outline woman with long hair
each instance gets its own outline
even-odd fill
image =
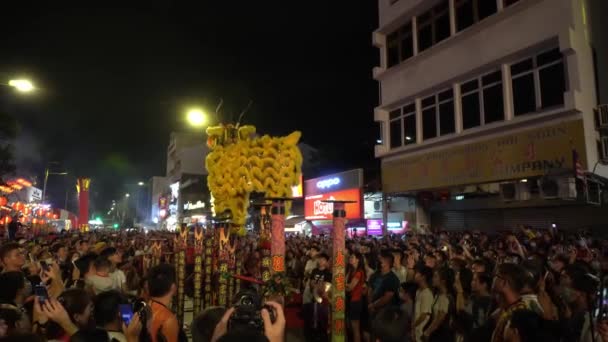
[[[360,253],[356,252],[350,255],[349,264],[351,267],[351,272],[348,273],[346,289],[350,295],[348,306],[349,308],[347,317],[349,317],[351,325],[352,333],[354,342],[361,342],[361,329],[360,322],[363,309],[363,300],[362,300],[365,284],[367,278],[365,268],[363,256]]]
[[[453,341],[453,332],[451,328],[451,323],[454,310],[454,293],[453,286],[455,278],[454,271],[448,268],[442,268],[434,272],[432,282],[437,291],[432,308],[432,317],[430,325],[424,329],[424,336],[428,338],[428,341]]]

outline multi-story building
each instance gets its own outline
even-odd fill
[[[585,0],[379,0],[379,29],[373,33],[373,42],[380,50],[381,64],[372,70],[380,86],[380,103],[373,116],[381,125],[381,142],[374,152],[382,162],[383,191],[390,197],[409,196],[416,199],[415,226],[454,229],[499,229],[527,223],[540,228],[555,224],[569,227],[591,225],[608,221],[602,206],[602,192],[608,172],[608,141],[602,128],[608,128],[608,107],[599,106],[608,102],[608,44],[603,41],[608,33],[603,15],[608,14],[607,1]],[[599,107],[605,116],[598,121],[595,113]]]
[[[202,133],[172,132],[167,150],[167,164],[165,177],[152,177],[151,182],[151,218],[161,228],[173,230],[181,223],[189,223],[193,220],[183,220],[195,214],[194,209],[208,208],[209,194],[206,184],[206,176],[205,159],[209,151],[206,142],[206,135]],[[195,199],[194,204],[190,202]],[[205,200],[208,202],[203,206]]]
[[[207,174],[205,166],[205,158],[208,152],[208,148],[206,144],[206,135],[202,133],[171,132],[170,141],[167,151],[167,176],[171,182],[177,181],[181,178],[182,174],[205,175]]]

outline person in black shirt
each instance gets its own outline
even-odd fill
[[[310,290],[313,295],[313,302],[305,305],[303,314],[304,316],[306,337],[307,341],[328,341],[327,328],[328,328],[329,300],[329,295],[326,283],[332,283],[332,275],[328,268],[329,256],[324,253],[317,254],[317,267],[311,273],[309,283]]]
[[[369,280],[370,285],[369,293],[370,303],[368,307],[370,313],[373,315],[382,309],[393,306],[399,306],[399,287],[400,285],[398,277],[392,272],[394,257],[390,252],[382,252],[380,260],[380,269],[373,274]]]

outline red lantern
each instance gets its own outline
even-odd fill
[[[24,212],[25,215],[29,215],[31,213],[31,209],[28,207],[26,207],[23,212]]]
[[[39,209],[37,212],[37,216],[43,216],[44,214],[44,213],[43,209]]]
[[[56,214],[54,214],[53,217],[53,219],[56,219],[54,220],[58,219],[58,215]]]
[[[5,219],[5,224],[8,224],[12,222],[12,218],[10,216],[6,216]]]
[[[51,218],[52,217],[52,213],[51,212],[47,212],[46,215],[47,218]]]
[[[45,222],[45,220],[40,220],[39,222],[40,224],[44,224]]]
[[[19,203],[19,208],[17,209],[21,211],[25,209],[25,204],[23,203]]]
[[[33,224],[37,224],[37,220],[38,221],[35,217],[32,221]]]
[[[0,196],[0,206],[4,206],[8,203],[8,199],[6,197],[2,196],[1,198]]]

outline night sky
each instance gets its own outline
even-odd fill
[[[371,77],[373,67],[378,64],[378,51],[371,44],[371,33],[377,26],[377,3],[372,0],[355,1],[207,1],[205,7],[185,8],[165,0],[161,6],[142,8],[68,8],[4,10],[0,15],[0,76],[4,80],[21,76],[30,77],[41,90],[24,98],[4,86],[0,91],[0,108],[18,119],[22,131],[17,141],[19,174],[37,176],[41,188],[44,165],[50,161],[60,161],[72,176],[92,176],[93,205],[100,209],[125,191],[125,184],[165,174],[166,150],[171,130],[188,130],[183,118],[186,108],[197,105],[212,110],[222,96],[225,102],[222,121],[234,120],[251,99],[254,104],[243,121],[257,126],[259,132],[279,135],[302,129],[304,142],[320,150],[323,157],[321,173],[353,167],[374,168],[373,149],[379,131],[373,121],[373,110],[378,100],[378,85]],[[63,207],[66,185],[74,192],[74,179],[55,177],[49,180],[49,197],[54,205]],[[70,209],[74,210],[74,194],[69,193]]]

